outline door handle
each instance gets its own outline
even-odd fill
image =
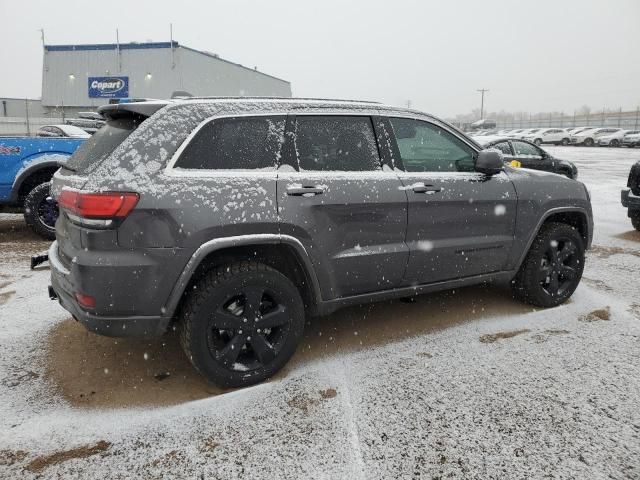
[[[313,196],[321,194],[324,192],[324,188],[319,187],[315,186],[304,186],[302,187],[290,187],[286,189],[287,195],[292,196],[302,196],[309,195]]]
[[[419,183],[412,186],[412,190],[416,193],[424,193],[431,194],[436,193],[441,191],[443,189],[440,187],[436,187],[432,185],[426,185],[423,183]]]

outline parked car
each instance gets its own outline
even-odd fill
[[[56,239],[49,251],[51,274],[50,295],[92,332],[113,336],[159,335],[174,325],[189,361],[211,382],[226,386],[247,386],[273,375],[288,361],[302,338],[306,314],[326,314],[345,306],[408,296],[494,280],[511,280],[516,296],[537,307],[553,307],[567,301],[579,284],[594,225],[588,192],[582,183],[544,172],[506,167],[499,151],[486,150],[452,126],[429,115],[376,103],[303,99],[195,99],[105,105],[99,111],[110,120],[53,176],[53,196],[59,201],[61,213],[56,226]]]
[[[621,142],[622,145],[632,148],[636,146],[640,145],[640,131],[638,130],[627,131]]]
[[[516,133],[513,133],[509,135],[511,138],[515,138],[522,139],[529,135],[533,134],[539,131],[541,129],[537,128],[528,128],[530,129],[525,129],[520,132]]]
[[[55,224],[58,214],[57,204],[49,197],[49,183],[54,173],[76,150],[84,142],[86,138],[70,137],[0,137],[0,210],[22,211],[26,222],[36,233],[48,239],[55,239]],[[46,126],[41,128],[57,128],[61,126]]]
[[[85,139],[90,137],[90,134],[78,127],[70,125],[66,125],[45,125],[39,128],[36,133],[36,137],[50,137],[73,138]]]
[[[633,227],[640,232],[640,161],[631,167],[626,188],[621,191],[622,206],[628,209],[628,215],[631,220]]]
[[[636,130],[622,130],[622,129],[610,134],[604,135],[599,137],[597,142],[598,146],[604,146],[617,147],[621,146],[624,138],[627,134],[639,133],[640,131]]]
[[[589,147],[594,146],[599,139],[604,136],[608,135],[613,134],[621,130],[620,128],[614,128],[607,127],[603,128],[594,128],[585,130],[571,136],[571,145],[583,145]]]
[[[542,170],[563,175],[571,179],[577,179],[578,175],[578,170],[574,163],[566,160],[557,159],[534,143],[524,140],[495,137],[492,138],[484,137],[476,140],[479,144],[485,148],[494,148],[502,152],[505,162],[511,164],[514,160],[522,167],[537,170]]]
[[[564,145],[568,145],[570,142],[570,134],[565,129],[557,128],[543,128],[525,134],[522,138],[538,145],[545,143],[549,144]]]

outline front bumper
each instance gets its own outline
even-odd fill
[[[48,255],[51,271],[51,285],[48,290],[50,298],[57,299],[62,307],[71,313],[74,318],[81,323],[90,331],[101,335],[113,337],[149,337],[162,335],[166,330],[171,318],[159,316],[105,316],[89,312],[81,308],[74,297],[74,290],[69,270],[61,263],[58,254],[58,243],[54,241],[49,250]]]
[[[630,189],[626,188],[621,191],[621,202],[624,207],[630,210],[640,210],[640,197],[633,194]]]

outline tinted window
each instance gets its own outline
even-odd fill
[[[126,117],[121,119],[110,120],[92,136],[84,142],[76,152],[71,157],[66,164],[66,168],[79,172],[86,171],[103,160],[117,148],[139,125],[144,119],[137,117]]]
[[[275,170],[284,135],[285,117],[239,117],[214,120],[204,125],[187,145],[175,165],[176,168],[192,169]]]
[[[391,118],[391,122],[397,142],[401,159],[405,170],[411,172],[441,172],[474,171],[474,151],[460,140],[448,132],[430,123],[411,119]]]
[[[496,143],[496,144],[489,147],[489,148],[493,148],[497,149],[502,152],[502,153],[507,155],[511,155],[511,149],[508,142],[504,141],[506,142],[502,142]]]
[[[370,117],[330,116],[298,116],[296,122],[296,148],[300,170],[319,171],[366,171],[381,170],[381,165],[372,125]]]
[[[533,145],[524,142],[516,141],[512,142],[516,156],[523,156],[536,157],[541,158],[542,156],[541,152],[538,148]]]

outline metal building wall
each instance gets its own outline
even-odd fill
[[[172,50],[168,42],[163,44],[122,44],[119,57],[115,45],[78,46],[61,50],[57,46],[45,47],[43,67],[43,83],[42,102],[43,106],[95,107],[108,103],[108,99],[88,98],[88,76],[129,76],[129,97],[168,98],[175,90],[187,91],[193,95],[210,96],[223,95],[291,96],[291,88],[288,82],[189,48],[179,46],[176,41]]]

